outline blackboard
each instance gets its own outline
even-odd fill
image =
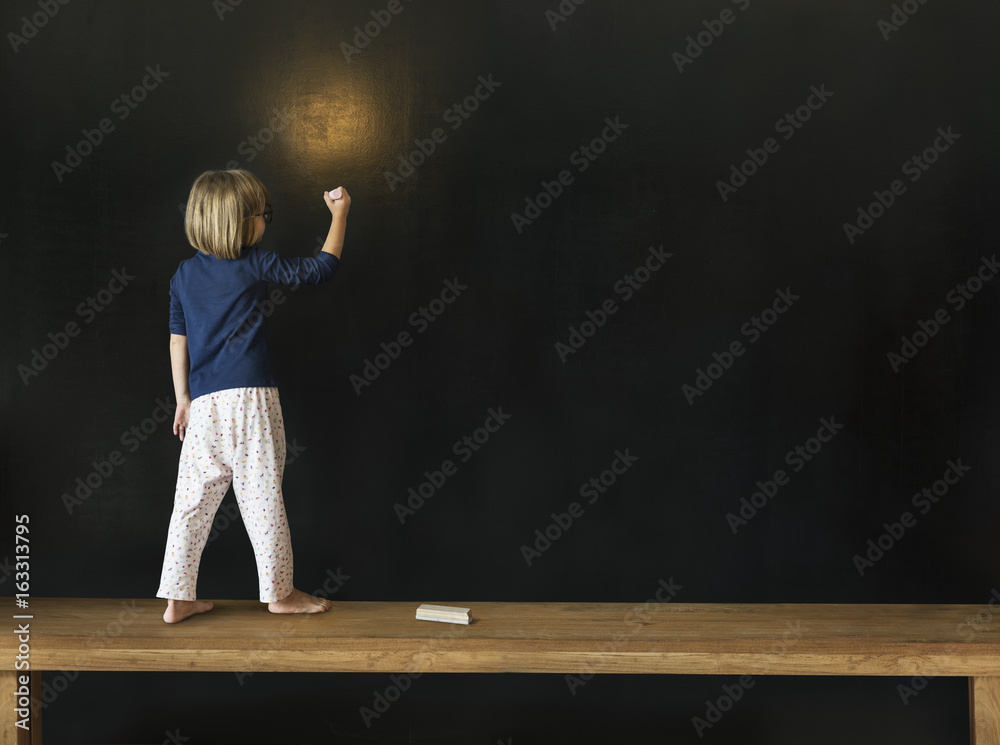
[[[267,184],[275,203],[263,246],[293,256],[315,255],[329,226],[322,191],[343,184],[353,197],[343,261],[331,285],[280,291],[268,321],[290,449],[284,484],[299,587],[347,600],[638,601],[670,582],[683,602],[989,602],[997,586],[995,529],[998,513],[997,277],[996,4],[981,2],[527,2],[149,2],[16,0],[1,9],[4,169],[0,246],[5,260],[3,489],[9,536],[15,514],[31,516],[31,592],[47,596],[150,597],[156,590],[181,443],[170,432],[173,400],[167,345],[168,280],[192,250],[183,237],[183,207],[193,179],[208,168],[248,168]],[[635,681],[605,677],[573,696],[562,679],[429,678],[369,728],[356,713],[388,680],[331,676],[185,682],[192,692],[224,689],[236,710],[250,700],[280,701],[272,722],[220,725],[193,702],[167,713],[147,693],[170,691],[174,678],[145,677],[130,721],[112,725],[121,738],[157,742],[176,729],[193,742],[227,733],[251,742],[300,705],[302,738],[373,737],[402,742],[408,726],[465,742],[601,737],[602,730],[699,740],[691,724],[726,681]],[[965,695],[962,681],[940,680],[906,703],[894,682],[771,681],[764,682],[705,739],[793,741],[788,696],[814,719],[856,709],[865,731],[839,721],[814,741],[882,742],[881,726],[914,743],[962,737],[966,721],[942,719],[936,702]],[[230,493],[203,559],[199,590],[203,598],[255,597],[255,563]],[[52,700],[51,733],[108,739],[106,721],[80,724],[107,679],[87,673]],[[460,715],[453,703],[477,688],[476,717]],[[14,594],[9,566],[1,587]]]

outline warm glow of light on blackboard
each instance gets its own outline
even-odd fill
[[[362,90],[341,84],[331,84],[327,89],[297,96],[289,107],[293,114],[293,122],[289,129],[288,143],[293,158],[311,168],[322,168],[323,164],[343,163],[344,159],[364,157],[375,148],[375,143],[384,131],[384,117],[380,117],[376,102]]]

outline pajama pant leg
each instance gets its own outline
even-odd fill
[[[232,479],[231,458],[228,451],[220,406],[222,395],[230,391],[222,391],[199,397],[192,402],[189,415],[189,426],[182,446],[175,495],[159,589],[155,596],[168,599],[192,601],[196,599],[197,578],[201,558],[215,515]]]
[[[285,437],[277,388],[242,388],[220,391],[200,397],[192,402],[189,428],[182,448],[174,510],[171,520],[158,597],[194,601],[200,559],[219,505],[231,482],[253,547],[258,570],[260,601],[271,602],[285,597],[292,592],[292,552],[281,487],[285,457]]]
[[[282,494],[282,479],[286,456],[286,442],[278,390],[272,387],[245,389],[234,416],[233,449],[233,486],[244,522],[254,548],[259,580],[259,595],[261,602],[273,602],[284,598],[293,591],[293,560],[289,529]]]

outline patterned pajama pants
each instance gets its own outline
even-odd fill
[[[284,598],[293,591],[293,563],[290,537],[281,488],[286,452],[285,434],[277,387],[228,389],[200,396],[191,403],[188,429],[182,445],[173,513],[171,517],[158,597],[179,600],[195,600],[199,564],[218,508],[231,483],[254,550],[258,572],[260,602],[271,602]]]

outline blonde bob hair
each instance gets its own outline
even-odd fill
[[[206,171],[196,179],[190,191],[185,214],[185,233],[190,244],[199,251],[223,259],[236,259],[241,255],[242,249],[256,244],[261,238],[257,230],[257,222],[253,217],[263,212],[270,199],[269,191],[258,178],[248,171],[237,169]]]

